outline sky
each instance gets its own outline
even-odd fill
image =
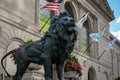
[[[118,36],[117,37],[120,41],[120,0],[107,0],[113,12],[114,12],[115,20],[111,21],[110,24],[110,31],[114,36]]]

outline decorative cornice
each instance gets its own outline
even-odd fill
[[[114,15],[110,8],[111,7],[107,7],[110,9],[108,11],[104,11],[106,10],[99,4],[94,0],[90,0],[92,1],[88,0],[88,4],[89,2],[97,11],[101,13],[101,15],[105,17],[109,22],[115,19]],[[107,5],[108,5],[106,1],[105,3]]]

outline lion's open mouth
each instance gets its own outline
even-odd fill
[[[71,23],[69,24],[71,27],[75,27],[75,23]]]

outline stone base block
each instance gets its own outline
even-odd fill
[[[24,75],[23,80],[46,80],[44,78],[44,74],[38,71],[27,71]]]

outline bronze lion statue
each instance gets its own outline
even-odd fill
[[[73,50],[75,42],[77,39],[78,30],[75,24],[75,20],[66,12],[62,12],[64,13],[60,13],[57,17],[56,15],[51,21],[50,27],[49,29],[41,39],[36,41],[22,46],[18,48],[11,51],[2,58],[1,63],[3,68],[8,75],[9,76],[10,76],[3,65],[3,60],[9,55],[13,53],[15,53],[15,64],[17,65],[17,69],[16,73],[13,78],[13,80],[22,80],[22,78],[26,70],[30,63],[34,63],[39,64],[44,66],[45,76],[45,80],[52,80],[52,64],[56,64],[58,77],[59,80],[64,80],[64,61],[68,58],[70,54]]]

